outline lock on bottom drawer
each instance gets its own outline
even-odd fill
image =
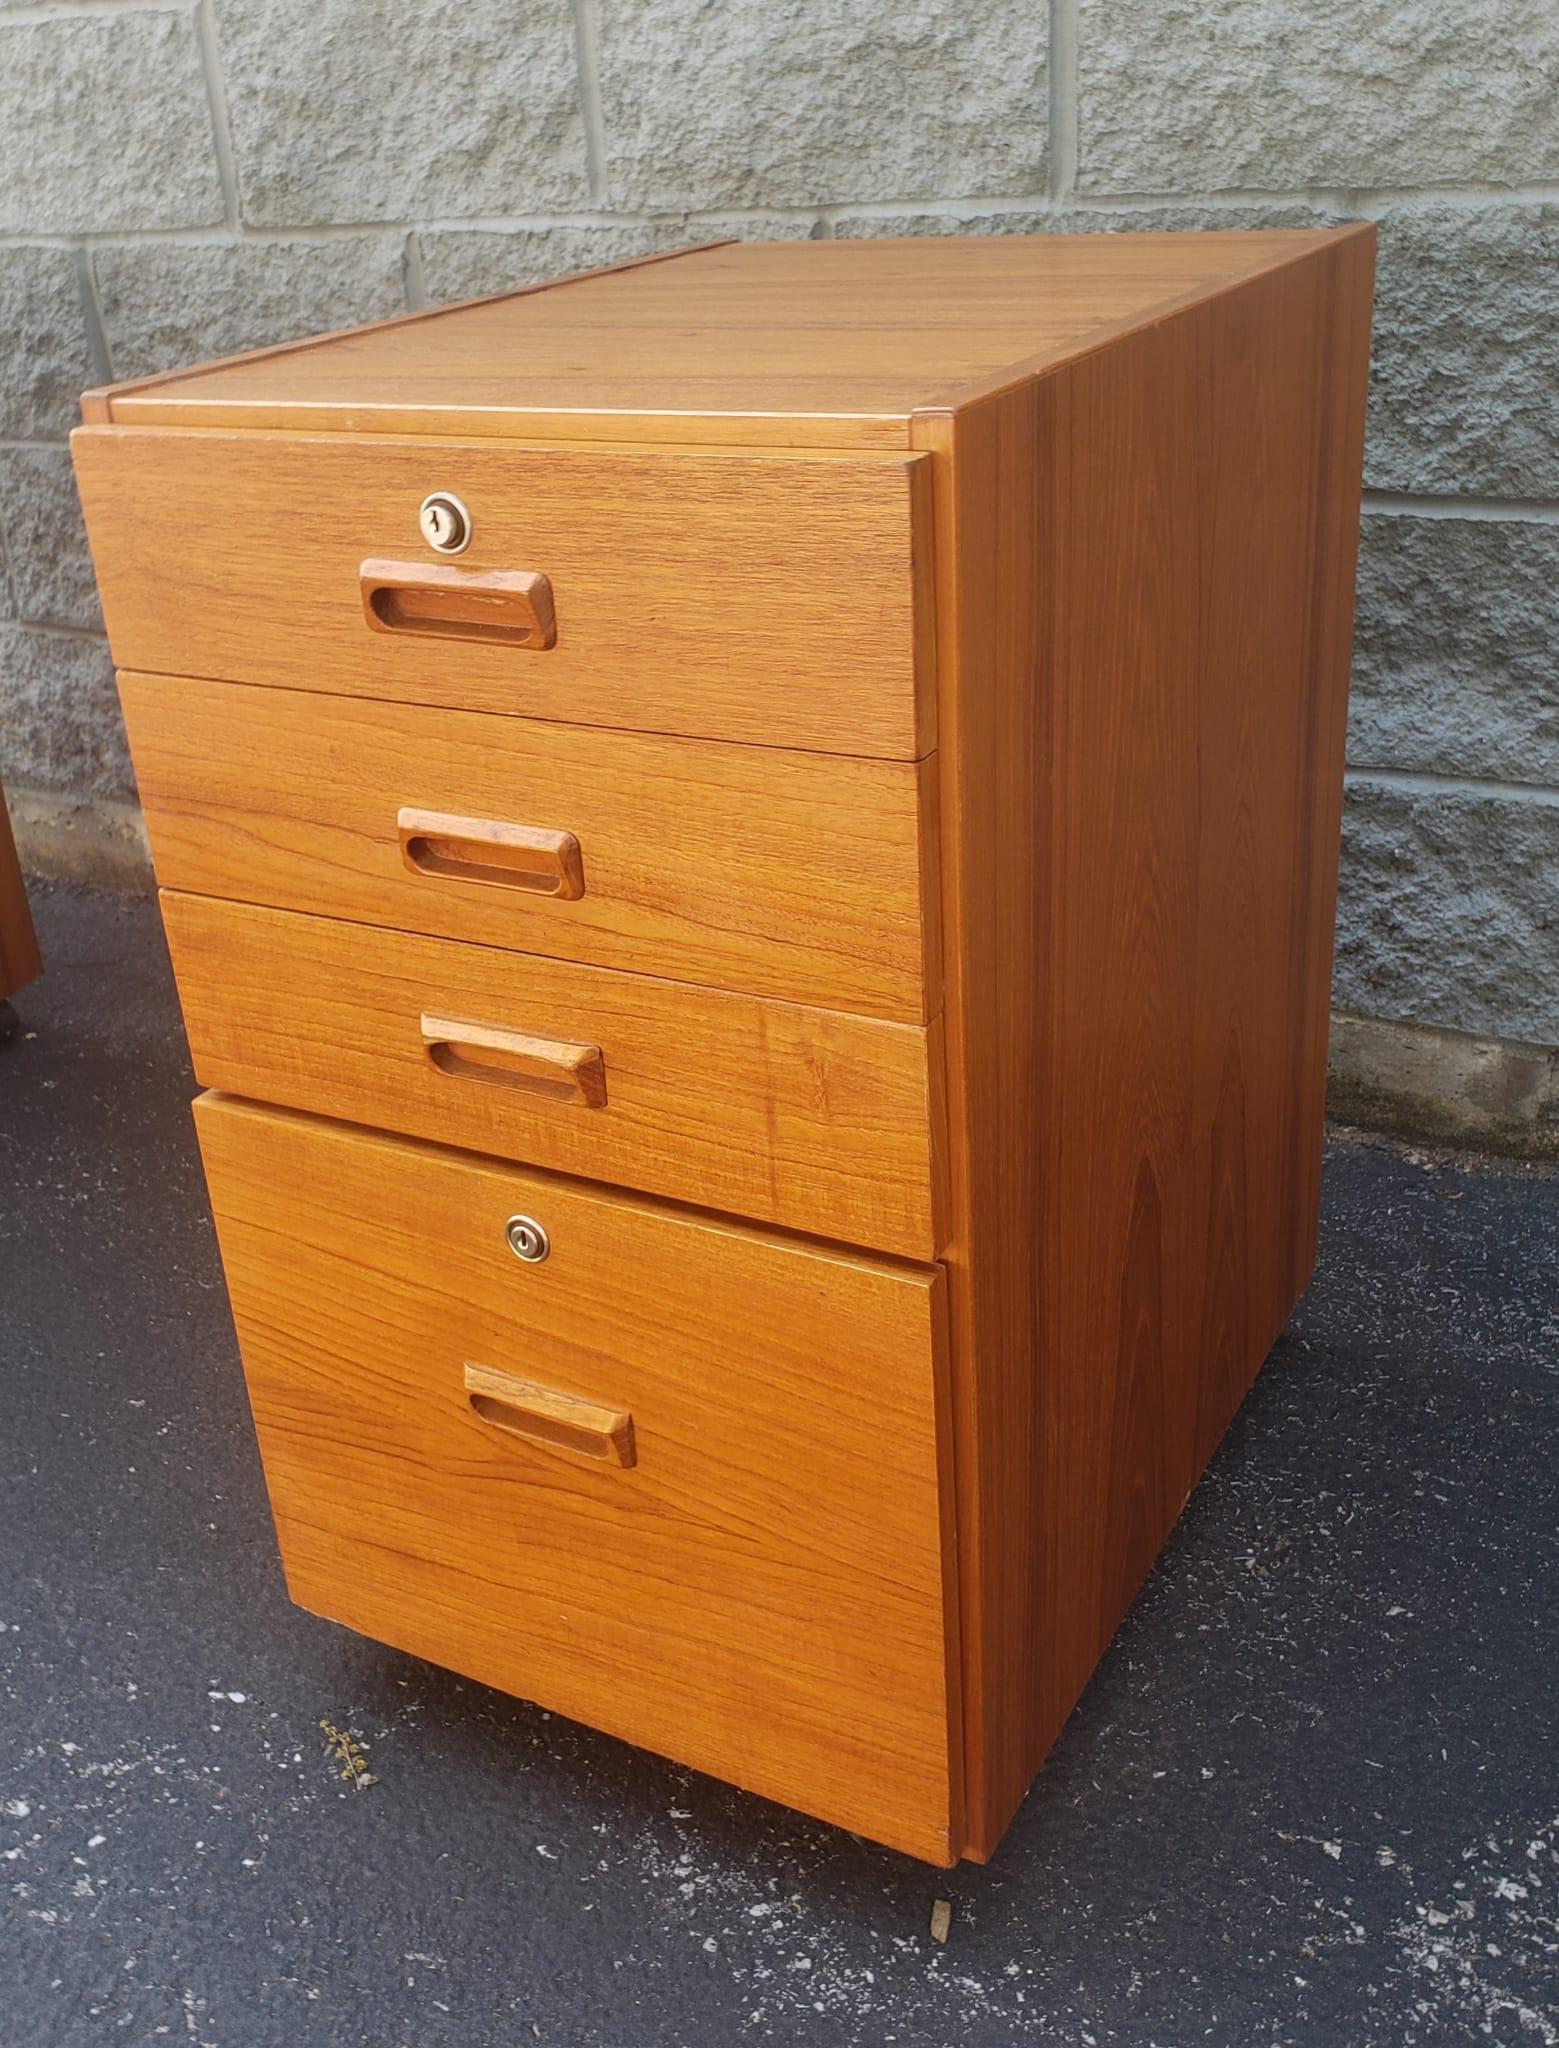
[[[809,1246],[661,1204],[210,1094],[195,1111],[288,1585],[299,1604],[389,1643],[936,1863],[958,1854],[950,1713],[951,1484],[947,1474],[945,1306],[941,1271]]]

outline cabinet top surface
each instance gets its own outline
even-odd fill
[[[83,401],[88,421],[140,424],[747,443],[906,446],[913,413],[950,407],[1023,371],[1037,371],[1259,272],[1309,256],[1341,231],[944,238],[716,245],[114,387]]]

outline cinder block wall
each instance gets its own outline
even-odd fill
[[[720,234],[811,237],[1307,223],[1370,215],[1381,224],[1381,264],[1336,1000],[1357,1014],[1550,1047],[1559,1042],[1559,209],[1559,11],[1550,0],[1197,0],[982,0],[819,0],[201,0],[194,6],[132,0],[0,0],[0,532],[0,762],[34,863],[61,868],[135,863],[134,797],[64,444],[82,386]]]

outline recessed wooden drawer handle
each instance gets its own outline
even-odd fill
[[[557,638],[551,583],[543,573],[514,571],[473,571],[454,566],[366,559],[360,566],[360,586],[367,625],[379,632],[474,640],[534,650],[552,648]]]
[[[598,1108],[606,1103],[606,1079],[600,1046],[548,1040],[505,1028],[424,1013],[419,1022],[427,1056],[439,1071],[453,1078],[476,1080],[515,1088],[566,1103]]]
[[[637,1462],[631,1412],[606,1406],[474,1362],[465,1363],[464,1381],[471,1410],[485,1422],[530,1441],[629,1468]]]
[[[563,899],[577,899],[585,893],[580,844],[572,833],[402,808],[397,817],[399,843],[406,866],[421,874],[496,885]]]

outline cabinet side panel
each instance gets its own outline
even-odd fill
[[[1217,296],[1056,372],[921,427],[921,444],[939,450],[939,603],[948,673],[942,716],[949,1063],[952,1094],[957,1435],[972,1853],[990,1853],[1308,1278],[1314,1252],[1372,243],[1367,231]]]

